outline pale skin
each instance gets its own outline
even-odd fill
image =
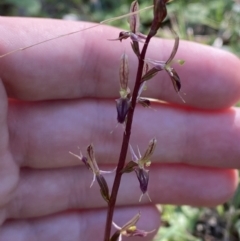
[[[105,26],[100,27],[43,44],[8,56],[0,59],[0,221],[0,241],[48,241],[52,240],[65,241],[91,241],[102,237],[106,212],[106,204],[102,199],[96,182],[90,190],[92,174],[78,159],[68,153],[70,151],[79,155],[79,148],[85,155],[88,144],[93,143],[99,168],[103,170],[110,170],[115,167],[119,154],[123,130],[120,125],[116,130],[117,116],[114,99],[118,98],[119,84],[118,68],[121,55],[124,51],[129,55],[131,89],[133,85],[137,63],[128,40],[121,42],[110,42],[106,39],[115,39],[120,30]],[[138,202],[140,194],[139,184],[135,175],[124,174],[114,221],[121,227],[141,209],[142,216],[138,227],[149,231],[160,226],[158,210],[154,207],[154,203],[186,204],[196,206],[213,206],[229,200],[237,187],[238,177],[236,169],[240,168],[240,109],[232,106],[240,99],[240,60],[232,54],[213,48],[193,43],[181,41],[176,58],[186,60],[185,66],[175,66],[182,82],[184,104],[174,90],[171,82],[166,73],[160,73],[148,83],[148,88],[143,95],[167,101],[171,104],[156,103],[149,109],[138,106],[134,120],[131,143],[134,148],[138,145],[141,151],[145,150],[150,139],[154,137],[159,141],[153,155],[148,192],[153,202],[149,203],[148,197],[143,197],[142,202]],[[0,30],[0,55],[58,35],[87,27],[90,24],[48,20],[1,17]],[[169,57],[173,44],[173,40],[153,39],[148,54],[149,59],[165,60]],[[115,174],[107,174],[106,179],[110,186]],[[151,240],[152,234],[141,240]]]

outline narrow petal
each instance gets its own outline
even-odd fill
[[[106,202],[109,202],[110,197],[109,194],[109,190],[108,185],[104,177],[100,174],[96,176],[97,181],[100,187],[100,191],[103,198]]]
[[[148,63],[146,62],[144,62],[144,65],[142,75],[143,76],[148,72],[149,68],[150,68]]]
[[[139,158],[138,158],[133,149],[131,145],[129,144],[130,151],[132,156],[132,160],[137,163]]]
[[[89,156],[88,161],[88,163],[90,166],[92,170],[95,174],[98,174],[99,173],[99,169],[95,159],[95,155],[94,148],[92,144],[90,144],[87,148],[88,158]]]
[[[121,173],[129,173],[133,171],[134,171],[134,170],[138,165],[136,162],[132,161],[131,161],[127,163],[125,167],[121,170]]]
[[[90,185],[90,189],[92,187],[96,179],[96,175],[97,174],[93,173],[93,177],[92,181]]]
[[[136,34],[141,41],[142,39],[143,43],[146,39],[147,38],[146,35],[145,35],[140,32],[136,33]]]
[[[131,44],[131,46],[133,50],[137,57],[141,56],[140,55],[140,51],[139,44],[137,41],[132,41]]]
[[[136,225],[141,216],[141,214],[139,213],[135,215],[130,221],[125,224],[122,228],[118,226],[118,225],[113,222],[113,226],[119,231],[116,231],[110,240],[111,241],[118,241],[122,240],[122,236],[131,237],[145,237],[149,234],[155,231],[155,229],[150,231],[141,230],[136,227]]]
[[[149,201],[152,202],[152,201],[148,193],[149,192],[144,192],[146,193],[142,193],[139,199],[139,201],[140,203],[144,194],[148,197]]]
[[[128,85],[129,69],[128,58],[127,54],[124,53],[121,57],[120,64],[119,74],[120,82],[120,87],[121,89],[126,91],[127,93]],[[127,97],[125,96],[120,96],[123,97]]]
[[[115,39],[107,39],[110,41],[114,41],[118,40],[123,41],[121,40],[126,39],[130,37],[130,32],[127,32],[123,31],[119,33],[119,37]]]
[[[144,43],[145,41],[145,39],[144,39],[137,34],[133,33],[130,33],[130,37],[133,42],[139,42]]]
[[[166,69],[166,70],[170,77],[172,81],[174,88],[177,93],[180,91],[181,87],[181,82],[179,77],[176,71],[172,68],[170,69]]]
[[[121,231],[122,232],[127,230],[133,226],[135,226],[139,219],[140,219],[141,215],[140,211],[138,214],[137,214],[130,220],[128,222],[122,226]]]
[[[150,140],[148,147],[144,154],[141,158],[141,159],[143,162],[148,161],[149,161],[155,149],[157,141],[156,138],[152,138],[154,139]]]
[[[145,81],[141,83],[138,93],[138,98],[139,98],[144,90],[146,90],[146,81]]]
[[[100,170],[100,174],[110,174],[116,171],[117,167],[115,168],[114,169],[110,171],[106,171]]]
[[[159,71],[163,70],[163,67],[162,69],[158,69],[155,67],[153,67],[153,68],[149,70],[146,74],[142,76],[141,82],[143,82],[149,80],[155,76]]]
[[[127,230],[127,235],[125,236],[132,237],[145,237],[149,234],[155,231],[155,229],[150,231],[141,230],[136,228],[132,229]]]
[[[175,36],[175,40],[173,48],[170,56],[166,63],[166,65],[167,65],[172,61],[176,54],[179,46],[179,37],[175,31],[173,29],[172,31]]]
[[[87,168],[91,170],[91,167],[88,162],[87,157],[83,156],[81,152],[80,151],[80,155],[77,155],[71,152],[69,152],[70,154],[76,157],[82,161],[85,165]]]
[[[119,226],[114,222],[112,222],[113,226],[118,230],[121,230],[121,227]]]

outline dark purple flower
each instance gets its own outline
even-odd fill
[[[93,184],[96,179],[96,176],[100,176],[102,174],[108,174],[113,172],[117,169],[115,169],[111,171],[106,171],[100,170],[97,164],[95,157],[94,148],[92,144],[90,144],[87,148],[88,157],[84,157],[80,151],[80,155],[77,155],[71,152],[68,152],[72,155],[76,157],[82,161],[92,172],[93,174],[93,178],[90,186],[91,188]]]
[[[155,149],[157,141],[154,137],[152,140],[150,140],[148,147],[143,156],[141,156],[140,152],[138,149],[139,157],[135,154],[133,149],[130,144],[130,151],[132,155],[132,161],[133,161],[139,165],[133,168],[133,169],[135,172],[139,181],[141,192],[142,190],[142,193],[140,197],[139,202],[141,201],[143,195],[146,194],[151,202],[151,199],[147,192],[149,177],[149,171],[145,169],[145,166],[149,167],[151,163],[150,159]]]

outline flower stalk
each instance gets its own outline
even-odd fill
[[[166,16],[167,12],[166,8],[166,4],[169,0],[154,0],[154,8],[153,15],[154,15],[151,28],[146,38],[142,48],[141,52],[138,53],[139,45],[138,47],[139,41],[132,40],[132,48],[138,59],[138,65],[134,88],[132,93],[131,102],[131,109],[130,107],[127,114],[125,132],[124,130],[122,144],[115,177],[110,198],[108,204],[108,210],[106,223],[105,230],[104,241],[110,241],[111,227],[113,219],[114,210],[117,198],[119,188],[123,172],[122,171],[125,165],[125,162],[129,145],[130,138],[133,119],[135,108],[139,98],[139,91],[141,87],[142,83],[142,77],[145,70],[145,58],[148,47],[151,39],[157,32],[162,22]],[[137,21],[133,20],[130,29],[135,30]],[[130,11],[134,10],[136,5],[133,9],[131,5]],[[136,15],[134,13],[133,18],[136,18]],[[137,43],[137,47],[135,46]]]
[[[121,182],[122,172],[121,172],[124,167],[128,149],[131,132],[133,117],[137,100],[139,89],[141,85],[141,81],[143,70],[144,65],[144,61],[148,46],[152,37],[151,35],[147,36],[147,37],[139,58],[137,73],[135,83],[134,89],[132,94],[131,107],[128,112],[125,131],[123,134],[123,138],[118,164],[114,181],[112,191],[109,202],[108,203],[108,210],[106,223],[104,241],[108,241],[110,240],[111,228],[113,217],[114,210],[116,202],[118,192],[119,188]]]
[[[167,14],[166,4],[170,0],[153,0],[153,20],[148,35],[146,36],[139,32],[139,26],[140,24],[138,12],[139,8],[138,1],[136,0],[131,3],[129,18],[130,31],[121,31],[118,38],[110,40],[117,40],[122,41],[126,39],[130,39],[133,52],[137,56],[138,64],[133,92],[128,86],[129,70],[127,55],[124,53],[121,58],[119,73],[120,85],[120,98],[116,99],[117,118],[118,122],[124,125],[125,130],[123,133],[121,148],[111,193],[109,191],[107,183],[102,174],[107,172],[99,170],[95,157],[93,145],[89,145],[87,149],[88,157],[84,157],[80,152],[80,156],[70,153],[82,161],[93,174],[92,186],[96,179],[100,187],[100,191],[103,198],[107,203],[108,207],[104,237],[104,241],[120,241],[123,236],[131,237],[132,236],[145,236],[150,233],[136,228],[136,224],[140,217],[140,212],[122,227],[120,227],[113,222],[113,216],[121,180],[123,173],[135,171],[142,193],[139,200],[140,202],[142,197],[145,193],[151,202],[147,191],[149,178],[149,170],[145,169],[151,164],[150,159],[154,151],[157,142],[155,138],[151,140],[143,156],[139,153],[139,158],[134,152],[130,144],[131,131],[136,104],[139,103],[145,107],[150,106],[150,100],[141,96],[142,91],[146,89],[146,82],[148,81],[160,71],[165,70],[169,75],[172,81],[175,91],[179,93],[181,86],[180,78],[175,70],[171,65],[177,51],[179,43],[179,39],[176,34],[175,43],[171,54],[167,61],[160,61],[148,59],[146,57],[147,50],[151,39],[156,34]],[[129,146],[132,154],[132,160],[125,165],[126,158]],[[111,229],[112,223],[117,230],[111,238]],[[139,43],[144,43],[140,51]]]

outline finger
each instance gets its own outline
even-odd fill
[[[7,96],[2,82],[0,78],[0,207],[4,206],[11,199],[12,193],[15,189],[18,182],[18,167],[15,162],[14,162],[10,152],[9,151],[9,135],[7,121]],[[5,216],[5,212],[0,212],[0,223],[4,220]]]
[[[137,66],[136,58],[133,54],[128,39],[122,43],[112,41],[110,42],[106,39],[112,39],[118,36],[120,30],[105,26],[100,27],[67,37],[49,42],[7,57],[0,59],[0,73],[10,97],[31,100],[67,99],[87,97],[114,98],[119,95],[119,59],[124,51],[129,55],[130,69],[130,80],[134,80]],[[240,86],[239,75],[237,70],[240,62],[237,58],[226,52],[197,44],[181,41],[176,58],[184,59],[187,63],[182,67],[175,67],[182,81],[182,91],[186,93],[184,97],[187,106],[192,106],[205,109],[213,109],[226,108],[236,103],[240,96]],[[16,18],[2,18],[1,32],[4,37],[0,43],[0,53],[5,53],[19,47],[25,46],[69,32],[91,26],[92,24],[47,20]],[[155,79],[148,84],[147,96],[162,99],[169,102],[184,104],[174,90],[168,75],[160,72]],[[158,60],[167,60],[173,47],[173,41],[154,39],[151,44],[147,57]]]
[[[33,170],[29,169],[21,171],[21,178],[19,186],[12,201],[6,209],[8,218],[27,218],[38,217],[68,210],[79,209],[83,209],[102,208],[106,207],[106,203],[101,196],[97,182],[90,188],[92,173],[86,168],[72,167],[72,168],[45,170]],[[155,165],[150,169],[150,182],[148,186],[148,191],[153,203],[172,204],[180,205],[185,204],[197,206],[213,206],[228,200],[233,194],[237,186],[238,181],[238,171],[212,168],[195,167],[186,165],[173,164]],[[120,191],[118,197],[118,205],[128,205],[149,204],[149,199],[144,195],[140,204],[139,199],[141,193],[138,180],[134,172],[129,174],[125,174],[122,178]],[[104,175],[110,191],[114,178],[114,173],[106,175]]]
[[[114,128],[116,124],[116,110],[113,101],[97,101],[84,100],[82,101],[56,101],[33,104],[13,102],[10,105],[9,116],[9,123],[11,142],[11,149],[16,162],[21,166],[25,166],[37,168],[53,168],[77,165],[81,163],[78,159],[70,155],[69,151],[78,154],[80,150],[85,156],[87,147],[90,143],[94,144],[97,159],[99,163],[115,164],[117,162],[119,153],[123,131],[121,127],[110,133]],[[187,109],[182,109],[167,105],[153,105],[153,109],[137,108],[133,125],[131,144],[134,148],[138,145],[142,153],[146,150],[149,140],[155,137],[158,142],[152,160],[167,163],[185,163],[195,165],[231,168],[240,168],[240,151],[239,147],[240,137],[240,110],[236,108],[222,111],[206,112]]]
[[[63,241],[76,241],[80,240],[89,241],[96,240],[96,236],[99,240],[103,240],[104,231],[104,227],[106,220],[106,210],[90,210],[88,211],[77,211],[67,212],[50,216],[28,220],[29,219],[19,220],[20,221],[14,220],[6,222],[0,229],[0,241],[33,241],[31,240],[46,241],[54,240]],[[152,240],[152,239],[160,225],[160,215],[155,206],[143,206],[141,209],[141,217],[137,225],[138,228],[149,231],[156,229],[156,231],[141,239],[142,241]],[[130,208],[116,208],[114,217],[114,221],[119,225],[123,225],[139,212],[139,207],[132,207]],[[139,240],[133,237],[132,236],[131,240]],[[44,232],[40,231],[44,229]]]

